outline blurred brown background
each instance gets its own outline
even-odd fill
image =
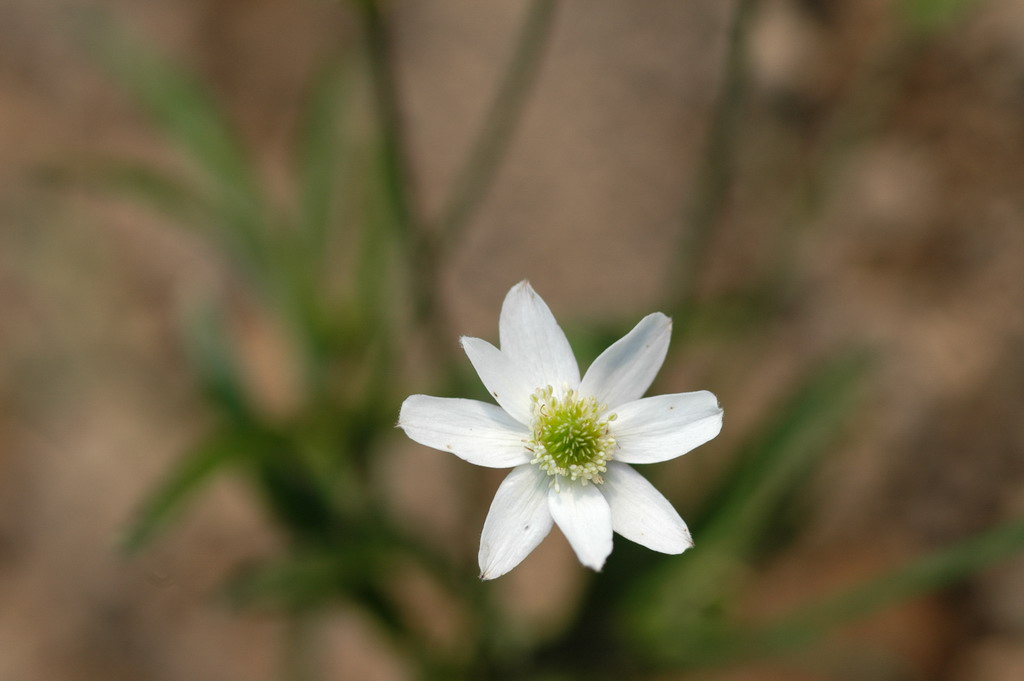
[[[816,483],[818,506],[796,550],[772,568],[750,609],[771,611],[1024,512],[1024,217],[1024,1],[972,2],[957,19],[931,32],[910,28],[892,0],[762,0],[753,19],[749,57],[752,85],[741,115],[734,180],[697,289],[708,298],[750,285],[750,271],[782,247],[793,287],[785,310],[766,330],[723,349],[710,342],[660,385],[716,391],[728,413],[724,435],[671,469],[690,487],[716,471],[715,459],[808,358],[861,341],[879,352],[869,404]],[[0,680],[272,680],[281,666],[281,623],[273,617],[235,614],[216,601],[217,586],[236,566],[273,550],[277,539],[241,488],[221,480],[153,550],[129,560],[115,550],[117,535],[148,488],[202,428],[204,421],[176,334],[183,301],[224,284],[224,268],[202,241],[138,209],[81,192],[55,192],[36,181],[39,168],[92,153],[177,162],[147,121],[89,60],[74,36],[90,10],[108,12],[197,72],[211,85],[271,180],[282,175],[304,90],[319,64],[354,40],[352,19],[342,2],[271,0],[151,1],[2,0],[0,4],[0,603]],[[656,308],[673,271],[683,209],[692,198],[722,70],[733,3],[716,0],[576,0],[560,5],[551,49],[497,184],[444,275],[454,340],[460,333],[495,339],[498,305],[509,285],[528,277],[563,321],[639,317]],[[438,208],[480,119],[525,6],[524,2],[391,2],[407,125],[415,156],[419,197],[429,213]],[[1024,678],[1024,560],[987,572],[956,589],[891,611],[846,634],[869,651],[851,663],[851,678],[865,678],[877,656],[905,656],[908,678],[1008,681]],[[383,476],[413,524],[442,541],[471,547],[498,479],[398,439]],[[556,628],[572,600],[575,562],[563,538],[554,536],[496,588],[520,595],[525,626]],[[326,666],[340,679],[406,679],[408,672],[358,613],[341,610],[329,618]],[[287,399],[288,381],[274,329],[255,313],[243,328],[251,381],[271,406]],[[707,678],[795,679],[793,668],[767,666]],[[440,639],[458,630],[419,595]],[[470,483],[485,486],[476,497],[450,493]],[[799,678],[818,678],[812,657]]]

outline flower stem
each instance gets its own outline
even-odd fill
[[[534,0],[528,9],[518,34],[514,51],[469,154],[457,177],[451,194],[441,213],[439,222],[441,238],[447,243],[453,242],[462,234],[489,191],[525,108],[525,104],[535,83],[551,33],[557,0]]]
[[[386,193],[394,209],[396,226],[408,238],[418,227],[412,194],[413,180],[410,160],[407,153],[405,129],[402,119],[397,81],[392,54],[392,44],[390,32],[377,0],[360,0],[357,4],[361,10],[375,107],[379,118],[383,147],[383,171]]]
[[[749,83],[747,43],[753,13],[757,0],[737,0],[729,35],[723,80],[710,125],[693,200],[687,208],[683,222],[684,232],[679,244],[677,261],[672,269],[669,291],[669,299],[678,324],[692,306],[693,291],[697,282],[700,264],[704,261],[714,230],[726,207],[733,176],[736,144],[743,106],[745,102]]]
[[[439,293],[440,289],[437,240],[427,230],[416,209],[414,180],[402,118],[399,91],[394,64],[391,34],[378,0],[359,0],[357,4],[361,12],[374,99],[382,137],[382,166],[385,194],[393,212],[394,227],[401,240],[408,268],[407,284],[413,307],[413,321],[425,330],[434,357],[449,358],[454,353],[446,335],[447,324]]]

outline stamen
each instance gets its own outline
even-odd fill
[[[539,389],[532,395],[533,433],[528,448],[535,455],[531,462],[536,464],[550,476],[554,476],[553,486],[559,490],[562,477],[574,482],[601,484],[616,445],[615,440],[609,433],[608,424],[615,419],[615,414],[603,416],[608,407],[598,403],[595,397],[583,397],[575,390],[566,388],[561,396],[555,396],[552,386]]]

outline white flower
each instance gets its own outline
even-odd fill
[[[642,398],[666,358],[672,320],[660,313],[650,314],[597,358],[581,380],[578,366],[566,337],[546,304],[525,280],[513,287],[505,298],[499,319],[500,350],[484,340],[463,336],[462,345],[479,376],[499,406],[474,400],[412,395],[403,403],[398,424],[414,442],[452,453],[475,465],[512,469],[498,489],[483,527],[479,558],[482,579],[499,578],[521,562],[557,524],[584,565],[600,571],[612,548],[613,531],[650,549],[678,555],[693,545],[687,526],[664,496],[628,464],[653,463],[675,458],[714,438],[721,430],[723,413],[714,394],[703,391]]]

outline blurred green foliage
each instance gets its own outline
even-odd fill
[[[209,300],[193,310],[182,330],[191,365],[212,417],[210,431],[174,468],[143,505],[123,538],[126,549],[142,550],[185,509],[189,501],[212,477],[230,471],[250,483],[288,541],[278,558],[243,570],[226,591],[238,605],[278,608],[299,618],[340,601],[357,605],[373,616],[425,679],[581,678],[618,679],[650,671],[728,664],[783,652],[812,642],[848,621],[954,580],[1024,547],[1024,524],[1007,525],[770,622],[740,622],[737,611],[755,570],[796,536],[807,499],[803,491],[818,462],[852,424],[872,366],[869,353],[853,348],[813,364],[745,437],[691,522],[698,547],[676,561],[620,543],[604,574],[589,578],[570,625],[552,640],[509,636],[491,585],[477,582],[474,565],[454,563],[445,552],[400,528],[369,479],[372,458],[389,447],[405,384],[395,373],[406,337],[435,338],[436,379],[446,387],[480,391],[470,371],[444,351],[457,332],[444,324],[436,276],[453,239],[467,229],[494,176],[541,63],[557,6],[553,0],[531,2],[506,72],[454,189],[436,221],[420,215],[409,190],[408,158],[395,89],[387,13],[374,0],[353,4],[365,30],[359,51],[326,65],[314,80],[295,147],[292,196],[278,206],[215,100],[195,78],[110,23],[98,22],[88,33],[93,53],[114,79],[149,115],[192,170],[185,173],[109,158],[85,165],[77,179],[130,198],[205,236],[294,343],[301,383],[298,404],[284,416],[269,416],[256,404],[245,381],[223,301]],[[752,2],[740,2],[734,27],[725,89],[712,126],[704,180],[687,222],[680,261],[690,269],[665,294],[666,304],[692,329],[676,351],[702,336],[728,340],[756,332],[783,307],[785,285],[711,300],[697,300],[690,289],[727,196],[737,116],[746,88],[743,53]],[[391,582],[401,564],[425,572],[470,619],[469,654],[454,655],[431,646],[410,621]],[[606,321],[572,332],[583,357],[592,357],[626,329]],[[962,8],[964,1],[906,2],[912,21],[933,26]],[[416,303],[407,311],[388,302],[402,296]]]
[[[902,9],[906,19],[913,29],[925,33],[937,32],[947,29],[964,16],[972,6],[980,0],[902,0]]]

